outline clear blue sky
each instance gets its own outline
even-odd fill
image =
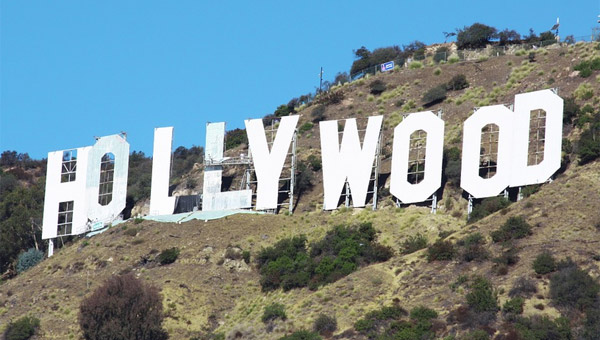
[[[371,50],[378,47],[407,44],[417,39],[428,44],[444,41],[443,33],[478,21],[500,29],[511,28],[525,35],[531,26],[537,33],[548,30],[560,16],[560,35],[589,36],[600,12],[600,1],[380,1],[376,5],[365,1],[75,1],[15,1],[1,0],[0,149],[29,153],[34,158],[45,158],[50,151],[93,145],[94,137],[127,131],[132,150],[140,150],[151,156],[154,127],[175,126],[174,146],[204,145],[205,125],[208,121],[226,121],[228,129],[243,127],[243,119],[262,117],[290,99],[314,90],[318,83],[319,67],[325,68],[325,79],[332,80],[337,72],[348,71],[353,60],[352,50],[364,45]]]

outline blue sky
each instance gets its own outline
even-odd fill
[[[589,36],[600,12],[600,1],[404,1],[381,1],[375,5],[366,1],[98,1],[2,1],[0,32],[0,150],[15,150],[39,159],[51,151],[92,145],[95,137],[127,131],[131,150],[140,150],[151,156],[154,127],[175,126],[174,146],[204,145],[205,122],[226,121],[228,129],[243,127],[243,119],[262,117],[290,99],[314,90],[318,85],[319,68],[324,67],[324,79],[332,80],[337,72],[348,71],[353,60],[352,50],[364,45],[371,50],[378,47],[407,44],[417,39],[429,44],[444,41],[443,33],[478,21],[500,29],[509,28],[525,35],[531,27],[538,33],[548,30],[560,16],[560,35]]]

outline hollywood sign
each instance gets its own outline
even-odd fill
[[[474,198],[494,197],[507,188],[544,183],[560,168],[561,155],[563,100],[550,89],[515,96],[514,112],[503,105],[480,107],[464,122],[460,186]],[[98,139],[95,145],[72,150],[49,152],[48,160],[43,226],[43,239],[52,239],[58,236],[80,234],[113,221],[125,207],[128,167],[129,145],[122,135],[113,135]],[[390,189],[390,193],[405,204],[427,201],[441,187],[444,132],[444,121],[429,110],[410,114],[394,128]],[[364,207],[383,122],[383,116],[369,117],[362,144],[359,135],[356,119],[346,119],[342,139],[340,144],[337,120],[319,122],[324,196],[323,210],[337,209],[341,193],[348,182],[354,207]],[[257,179],[255,210],[277,209],[278,200],[278,185],[299,118],[298,114],[281,118],[274,141],[269,149],[262,119],[245,120],[251,156]],[[203,210],[223,210],[243,208],[252,208],[252,190],[220,192],[221,184],[225,124],[220,122],[207,125],[203,202]],[[169,182],[171,162],[173,127],[155,129],[154,140],[150,209],[150,215],[168,215],[174,212],[175,197],[169,196]],[[482,129],[492,123],[499,129],[496,174],[490,178],[484,178],[479,175],[481,136]],[[546,111],[543,159],[538,165],[528,165],[528,154],[530,127],[530,114],[533,109]],[[411,133],[419,130],[426,132],[425,167],[423,180],[416,184],[408,182],[410,142]]]

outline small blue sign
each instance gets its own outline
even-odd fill
[[[393,69],[394,67],[394,61],[389,61],[391,62],[388,62],[381,64],[381,72],[385,72]]]

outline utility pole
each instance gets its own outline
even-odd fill
[[[323,67],[321,67],[320,70],[320,78],[319,93],[323,92],[322,91],[322,81],[323,71]]]

